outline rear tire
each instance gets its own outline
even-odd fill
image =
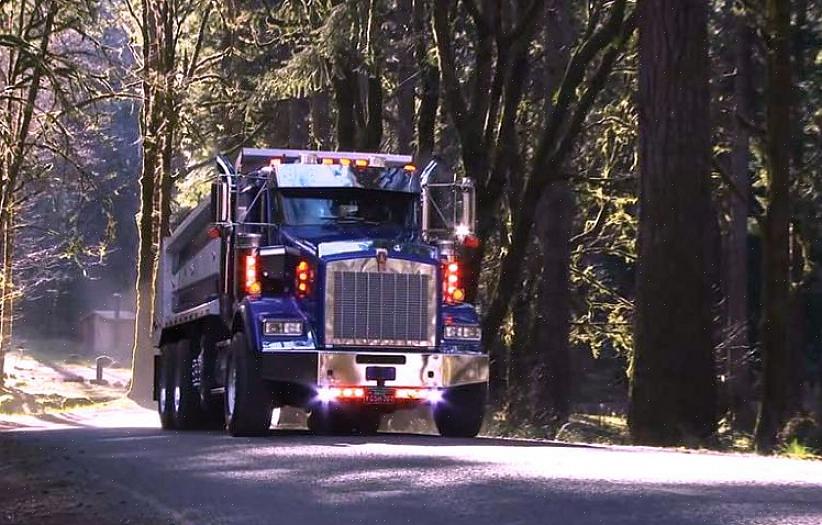
[[[441,402],[435,406],[433,413],[434,421],[441,436],[446,437],[454,437],[469,438],[476,437],[480,430],[484,419],[487,391],[485,385],[472,385],[453,388],[446,391]]]
[[[181,430],[192,430],[202,428],[207,417],[201,407],[199,383],[195,381],[194,367],[198,365],[189,339],[181,339],[174,349],[175,359],[173,403],[173,416],[175,423],[175,427]]]
[[[160,367],[158,381],[158,412],[162,429],[167,430],[177,429],[173,417],[174,366],[174,343],[170,344],[167,343],[162,346],[160,352]]]
[[[212,430],[221,430],[225,428],[224,402],[222,395],[212,394],[212,390],[216,385],[214,380],[216,367],[214,342],[208,333],[207,327],[203,327],[204,332],[196,331],[191,338],[191,350],[194,357],[193,366],[197,372],[199,401],[202,414],[201,428]]]
[[[259,436],[267,434],[271,425],[273,406],[273,396],[265,381],[261,377],[258,362],[248,348],[246,337],[241,331],[234,335],[231,344],[226,371],[225,392],[225,420],[227,429],[232,436]]]

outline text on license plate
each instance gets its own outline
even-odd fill
[[[377,387],[378,388],[368,388],[366,392],[365,402],[371,404],[392,404],[395,400],[393,389]]]

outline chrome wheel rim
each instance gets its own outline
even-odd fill
[[[236,370],[234,366],[230,364],[229,369],[229,374],[226,389],[227,410],[230,417],[233,413],[236,400]]]
[[[179,385],[175,385],[173,399],[175,412],[179,413],[180,409],[181,401],[181,390]]]
[[[165,414],[167,411],[167,388],[165,385],[161,385],[159,393],[159,409],[161,414]]]

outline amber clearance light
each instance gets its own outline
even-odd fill
[[[244,290],[248,295],[257,296],[261,294],[261,284],[258,277],[258,257],[255,255],[246,255],[244,258]]]
[[[446,262],[443,266],[443,296],[446,303],[461,303],[465,298],[465,293],[461,285],[460,270],[460,265],[457,261],[452,259]]]
[[[310,294],[312,289],[314,276],[313,271],[307,260],[300,260],[296,267],[295,286],[298,297],[303,298]]]

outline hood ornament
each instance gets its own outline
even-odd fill
[[[376,256],[377,268],[378,272],[383,272],[386,270],[388,254],[387,250],[383,248],[377,248],[376,251]]]

